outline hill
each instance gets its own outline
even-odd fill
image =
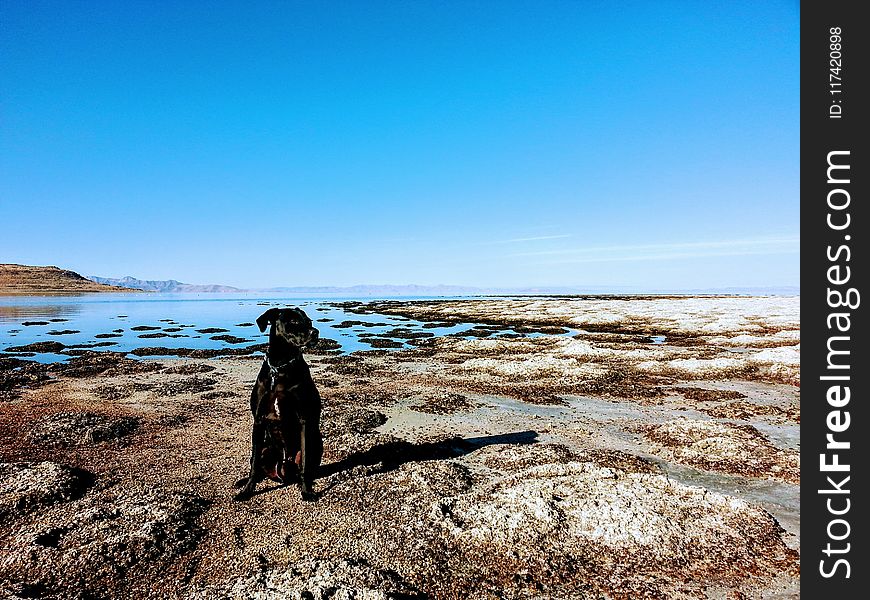
[[[73,271],[61,269],[55,266],[33,266],[14,264],[0,264],[0,295],[75,294],[80,293],[117,292],[131,292],[126,288],[94,282]]]

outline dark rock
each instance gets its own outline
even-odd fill
[[[102,333],[94,335],[94,338],[100,339],[109,338],[115,338],[122,337],[122,333]]]
[[[21,346],[12,346],[5,349],[5,352],[26,352],[49,353],[55,353],[59,352],[65,348],[65,344],[55,341],[45,341],[43,342],[36,342]]]
[[[368,338],[360,339],[361,342],[368,344],[375,348],[400,348],[404,347],[404,343],[393,340],[384,338],[374,337]]]
[[[47,321],[25,321],[21,323],[24,326],[36,326],[47,325],[50,323]]]
[[[347,320],[332,326],[334,328],[340,328],[363,327],[369,328],[372,327],[381,327],[388,326],[388,323],[380,322],[368,322],[356,320]]]
[[[223,398],[231,398],[240,396],[237,392],[229,390],[217,390],[215,391],[210,391],[202,394],[201,398],[205,400],[213,400]]]
[[[724,400],[730,400],[746,398],[746,395],[738,391],[732,390],[710,389],[694,387],[675,387],[674,390],[680,393],[686,398],[690,400],[710,402]]]
[[[173,380],[159,384],[153,390],[156,395],[163,397],[183,394],[204,392],[212,390],[218,381],[214,378],[206,377],[193,376],[182,379]]]
[[[205,349],[178,348],[158,347],[142,347],[131,350],[130,353],[139,356],[177,356],[195,358],[212,358],[218,356],[241,356],[251,354],[257,352],[264,352],[267,348],[269,344],[261,343],[239,348]]]
[[[451,392],[442,391],[434,393],[427,394],[422,397],[419,402],[409,407],[418,412],[433,414],[452,414],[458,412],[471,410],[478,405],[470,401],[467,396]]]
[[[189,421],[189,417],[182,414],[177,414],[175,415],[164,415],[157,418],[154,422],[158,425],[166,427],[176,427],[184,424]]]
[[[92,392],[99,398],[103,400],[114,401],[130,397],[134,391],[133,386],[129,385],[106,384],[96,387]]]
[[[342,301],[338,302],[331,302],[327,304],[330,306],[336,308],[346,309],[359,307],[363,305],[363,302],[359,301]]]
[[[138,326],[131,327],[132,332],[133,331],[147,331],[156,330],[160,329],[160,327],[154,326],[140,325]]]
[[[422,327],[427,329],[436,328],[445,328],[452,327],[459,324],[458,322],[452,322],[444,321],[442,322],[429,322],[422,325]]]
[[[80,330],[63,329],[65,330],[51,330],[47,332],[47,335],[59,336],[60,335],[68,335],[80,333]]]
[[[434,337],[435,334],[430,332],[415,331],[408,328],[393,328],[393,329],[377,334],[382,337],[392,338],[407,339],[405,340],[420,338],[427,338]]]
[[[214,371],[215,367],[210,364],[190,362],[169,367],[164,370],[164,373],[179,374],[188,375],[204,373]]]
[[[252,341],[247,339],[227,334],[212,336],[210,339],[218,341],[223,341],[230,344],[237,344]]]
[[[354,354],[349,355],[335,356],[323,359],[323,362],[331,365],[331,371],[338,374],[357,376],[366,376],[371,374],[372,368],[362,357],[356,356]]]
[[[47,366],[34,361],[26,361],[16,358],[0,357],[0,401],[9,401],[17,399],[21,389],[37,387],[48,381]]]
[[[94,413],[61,412],[44,418],[35,424],[27,437],[35,444],[54,446],[72,446],[98,443],[117,439],[132,433],[138,425],[138,419],[131,417],[111,417]]]
[[[81,378],[99,375],[111,375],[150,372],[162,369],[164,365],[150,361],[139,361],[126,358],[125,354],[120,352],[99,352],[87,350],[77,350],[77,355],[66,363],[59,363],[52,365],[51,369],[57,373],[69,377]]]
[[[102,341],[104,342],[94,342],[90,343],[74,344],[67,346],[67,353],[69,353],[70,349],[75,350],[86,349],[90,349],[100,347],[108,347],[112,346],[117,345],[117,342]]]
[[[146,339],[161,338],[165,337],[169,337],[167,333],[161,332],[155,332],[153,333],[141,334],[136,337]]]
[[[517,333],[527,334],[534,333],[553,335],[562,335],[567,333],[570,331],[564,327],[554,326],[543,326],[521,325],[513,328]]]
[[[351,406],[342,406],[340,407],[324,407],[321,417],[321,428],[323,435],[327,437],[349,433],[366,433],[385,423],[388,419],[383,413],[369,409]]]
[[[37,354],[33,352],[11,352],[4,356],[12,357],[27,358],[33,357]]]
[[[630,398],[649,398],[662,396],[663,392],[656,379],[651,376],[638,371],[628,366],[615,366],[606,372],[580,384],[574,393],[602,395]]]
[[[334,353],[340,351],[341,347],[340,343],[335,340],[328,338],[319,338],[317,343],[311,346],[306,347],[306,351],[315,354],[323,354]]]
[[[463,338],[470,337],[485,338],[498,333],[498,330],[494,330],[478,328],[473,328],[468,330],[460,332],[456,332],[449,335],[449,337]]]
[[[210,328],[197,329],[196,332],[201,334],[224,333],[230,331],[224,328],[214,327],[208,327]]]
[[[352,353],[355,358],[361,359],[367,357],[374,357],[385,356],[389,354],[389,351],[384,349],[373,349],[371,350],[358,350]]]
[[[171,348],[159,346],[154,347],[142,347],[131,350],[130,353],[134,355],[142,357],[153,356],[188,356],[195,350],[188,348]]]

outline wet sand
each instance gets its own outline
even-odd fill
[[[365,351],[343,356],[328,347],[306,356],[324,401],[325,456],[316,503],[302,503],[297,489],[263,482],[250,502],[232,502],[232,483],[246,472],[251,420],[247,401],[261,357],[137,360],[87,351],[64,366],[43,366],[1,358],[0,527],[4,548],[0,577],[8,597],[153,598],[333,598],[644,598],[797,598],[799,558],[799,306],[797,298],[602,298],[598,297],[356,303],[344,310],[406,317],[430,323],[477,323],[478,336],[413,337],[414,349]],[[516,337],[523,327],[535,336]]]

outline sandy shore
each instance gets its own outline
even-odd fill
[[[479,338],[419,337],[413,350],[308,354],[324,403],[325,458],[316,504],[302,503],[297,490],[264,483],[250,502],[233,503],[231,484],[246,471],[251,420],[247,403],[260,358],[130,360],[116,354],[84,352],[67,365],[46,368],[15,358],[0,359],[0,529],[4,550],[0,570],[5,597],[84,598],[644,598],[798,597],[799,539],[799,301],[795,298],[532,299],[352,304],[346,310],[397,315],[434,323],[479,322]],[[507,329],[525,328],[535,337],[517,337]]]

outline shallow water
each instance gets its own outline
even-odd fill
[[[104,342],[112,345],[99,346],[92,349],[125,352],[148,346],[203,349],[239,348],[266,341],[267,335],[260,332],[254,323],[257,317],[271,306],[297,306],[303,309],[315,323],[322,338],[337,340],[343,352],[373,349],[372,345],[364,343],[365,334],[380,334],[398,327],[440,336],[463,333],[473,328],[477,323],[462,323],[448,327],[422,328],[423,323],[402,317],[373,314],[353,314],[332,305],[352,298],[313,298],[270,296],[247,294],[172,294],[132,293],[128,294],[96,294],[77,296],[0,296],[0,354],[10,347],[26,345],[36,342],[57,341],[69,346]],[[44,352],[28,358],[42,362],[67,361],[68,355]],[[234,343],[213,339],[217,334],[245,338],[243,342]],[[334,327],[344,321],[359,321],[372,326],[356,325],[346,328]],[[196,330],[216,327],[227,331],[203,333]],[[401,343],[401,348],[413,347],[405,339],[389,338]],[[402,298],[410,301],[424,298]],[[531,333],[526,338],[541,334]]]

